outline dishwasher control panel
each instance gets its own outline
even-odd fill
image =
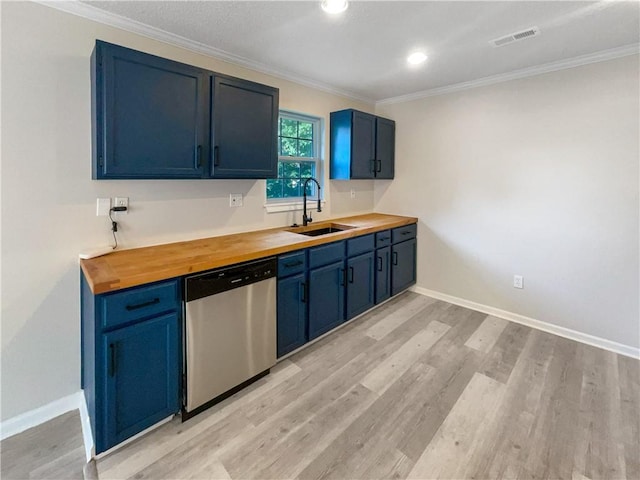
[[[275,257],[265,259],[236,265],[213,270],[185,278],[185,300],[188,302],[219,293],[252,284],[276,276],[277,268],[277,262]]]

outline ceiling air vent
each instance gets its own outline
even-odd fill
[[[489,43],[495,47],[499,47],[515,42],[536,36],[540,34],[540,31],[538,27],[531,27],[531,28],[518,32],[507,35],[490,41]]]

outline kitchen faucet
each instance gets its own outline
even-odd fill
[[[303,226],[307,226],[311,222],[313,221],[311,214],[307,215],[307,209],[306,205],[307,199],[307,185],[309,181],[315,182],[318,188],[317,212],[321,212],[321,205],[320,190],[321,188],[319,183],[314,177],[310,177],[305,180],[303,187]]]

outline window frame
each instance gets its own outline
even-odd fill
[[[324,127],[324,119],[321,117],[280,108],[278,118],[278,164],[288,162],[290,163],[315,161],[315,177],[319,182],[321,187],[320,194],[322,203],[324,203]],[[313,133],[312,135],[313,143],[312,141],[313,157],[280,156],[280,122],[282,118],[289,120],[308,122],[312,124]],[[302,208],[303,196],[291,197],[267,198],[267,182],[265,182],[265,206],[269,212],[301,210]]]

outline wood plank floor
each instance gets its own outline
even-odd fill
[[[100,479],[230,478],[235,479],[269,479],[480,478],[573,479],[640,478],[640,362],[470,310],[407,292],[277,365],[267,377],[206,412],[182,424],[178,418],[97,462]]]
[[[602,479],[640,479],[640,362],[635,360],[443,302],[407,292],[277,365],[271,374],[209,410],[182,424],[178,418],[97,461],[99,479],[405,479],[485,479],[502,478],[591,480]],[[19,442],[9,439],[2,442],[2,478],[78,478],[78,467],[49,445],[70,444],[78,432],[69,428],[70,417],[63,416],[45,433],[58,441],[44,440],[33,432]]]
[[[83,479],[83,468],[86,462],[79,412],[76,410],[62,415],[40,425],[8,438],[0,442],[0,476],[3,480],[40,479],[44,480],[55,479]]]

